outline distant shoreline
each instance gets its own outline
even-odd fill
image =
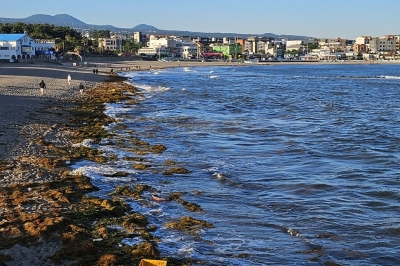
[[[371,64],[400,64],[400,60],[369,61],[363,60],[355,61],[357,60],[347,61],[309,61],[305,60],[291,61],[265,61],[252,63],[221,61],[207,61],[203,62],[199,61],[143,61],[139,60],[121,61],[107,61],[99,60],[97,61],[89,61],[87,67],[91,67],[98,66],[99,70],[110,71],[113,69],[118,72],[139,71],[143,70],[158,69],[182,67],[221,66],[256,66],[267,65],[271,66],[282,65],[302,65],[307,64],[330,65],[336,65]]]

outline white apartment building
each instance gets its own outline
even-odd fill
[[[175,48],[177,40],[175,39],[177,38],[158,37],[153,35],[151,35],[147,44],[147,47],[154,48],[163,46],[169,48]]]
[[[188,59],[186,58],[198,57],[198,44],[191,42],[182,41],[180,42],[176,42],[176,52],[177,56],[183,58]]]
[[[178,39],[175,37],[169,36],[171,37],[159,37],[151,35],[147,44],[147,47],[139,49],[138,52],[140,54],[152,55],[167,56],[186,58],[196,57],[198,54],[198,44],[194,43],[194,42]]]

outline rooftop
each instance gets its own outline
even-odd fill
[[[27,34],[21,33],[18,34],[0,34],[0,41],[16,41],[20,39],[21,38]]]

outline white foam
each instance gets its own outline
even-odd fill
[[[123,72],[125,73],[120,73],[119,76],[130,78],[131,78],[138,75],[138,73],[136,72]]]
[[[156,86],[145,85],[137,84],[131,84],[133,85],[138,89],[144,92],[158,93],[161,92],[167,91],[171,89],[170,87]]]
[[[178,254],[183,257],[189,257],[194,253],[194,249],[192,245],[190,244],[186,244],[188,245],[185,245],[178,249]]]
[[[391,79],[400,79],[400,76],[380,76],[380,78]]]
[[[95,148],[98,146],[96,145],[95,145],[92,139],[86,139],[84,140],[80,143],[73,144],[72,147],[82,147]]]
[[[110,117],[117,120],[117,115],[123,114],[128,112],[131,111],[131,108],[127,108],[123,105],[119,103],[108,103],[106,104],[105,105],[105,109],[104,114],[105,114]]]
[[[136,237],[132,238],[126,238],[121,241],[121,243],[126,245],[133,246],[139,244],[143,242],[143,239],[140,237]]]
[[[217,78],[220,76],[210,76],[210,79]]]
[[[145,214],[157,217],[161,217],[164,216],[164,212],[163,212],[162,208],[158,208],[156,209],[152,209],[146,212]]]

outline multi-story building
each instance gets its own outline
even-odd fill
[[[149,40],[147,43],[147,47],[159,47],[163,46],[167,48],[175,48],[176,46],[177,39],[173,37],[162,36],[150,35]]]
[[[358,36],[356,39],[355,44],[363,44],[368,45],[370,41],[373,38],[370,36]]]
[[[226,44],[218,45],[220,44],[211,45],[213,49],[213,51],[222,53],[224,57],[228,59],[237,58],[238,54],[240,54],[242,50],[241,45],[237,43],[234,43],[230,44]]]
[[[147,44],[147,47],[139,49],[138,54],[154,55],[158,55],[159,57],[164,56],[168,56],[184,58],[190,58],[199,56],[199,44],[195,43],[191,41],[186,41],[186,38],[183,40],[179,38],[171,36],[169,37],[163,36],[159,36],[151,35]]]
[[[146,36],[141,33],[143,32],[134,32],[133,35],[133,41],[137,43],[144,44],[146,43]]]
[[[198,46],[196,43],[185,41],[177,41],[176,44],[176,55],[177,57],[186,58],[184,59],[195,57],[199,57],[199,51]]]
[[[353,46],[353,52],[356,54],[363,53],[367,53],[369,50],[369,45],[365,44],[359,44],[355,43]]]
[[[396,35],[395,38],[395,47],[396,53],[400,53],[400,35]]]
[[[337,37],[329,40],[329,44],[330,48],[334,50],[335,51],[339,52],[343,52],[345,51],[348,40]]]
[[[108,50],[111,51],[121,50],[122,46],[122,39],[117,37],[113,37],[115,38],[99,38],[98,41],[98,47],[102,49],[102,51]]]
[[[265,53],[275,58],[278,57],[282,57],[284,56],[285,46],[283,42],[281,41],[268,41],[266,44],[265,49]]]
[[[384,56],[387,55],[394,55],[396,51],[396,40],[394,35],[387,35],[383,36],[374,38],[371,38],[369,42],[369,50],[368,52],[372,54],[376,54]]]
[[[391,53],[395,52],[396,45],[395,36],[393,35],[384,35],[386,36],[379,37],[379,46],[378,51],[380,52],[387,53]]]

